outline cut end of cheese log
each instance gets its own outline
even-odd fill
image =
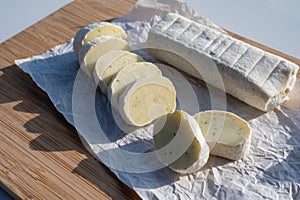
[[[207,144],[195,119],[184,111],[177,111],[162,117],[154,124],[154,144],[155,152],[158,158],[164,165],[169,166],[170,169],[179,173],[193,173],[200,170],[206,163],[208,159],[209,155],[209,148]]]
[[[127,39],[127,36],[124,30],[120,27],[116,25],[112,24],[108,22],[97,22],[93,24],[91,24],[80,29],[76,34],[74,38],[73,45],[74,52],[78,55],[80,49],[86,44],[99,37],[106,36],[119,37],[125,40]]]
[[[114,75],[123,67],[129,64],[130,64],[138,62],[142,62],[143,60],[139,55],[123,50],[114,50],[116,51],[111,51],[98,58],[96,62],[95,67],[93,74],[95,82],[98,84],[102,92],[106,94],[107,92],[107,88],[111,81]]]
[[[198,123],[204,136],[206,141],[209,146],[211,151],[209,154],[233,160],[237,160],[243,158],[247,153],[250,147],[251,137],[251,130],[249,124],[244,120],[232,113],[223,111],[218,111],[215,110],[211,111],[207,111],[198,113],[194,116]]]
[[[149,33],[146,45],[149,52],[157,58],[166,62],[195,77],[203,80],[210,84],[223,90],[227,93],[252,106],[264,111],[268,111],[288,100],[288,94],[293,89],[296,79],[296,77],[299,66],[281,57],[271,54],[232,37],[226,34],[222,33],[174,13],[170,13],[162,19],[162,20],[152,27]],[[220,81],[213,81],[217,77],[216,73],[210,73],[214,66],[221,76]],[[208,61],[215,63],[210,65]],[[224,84],[219,84],[222,80]]]
[[[114,37],[102,36],[104,37],[97,38],[88,43],[81,48],[79,52],[79,64],[80,62],[82,68],[87,74],[91,76],[93,73],[97,59],[107,53],[114,50],[130,50],[127,41],[124,40],[119,38]]]
[[[125,66],[120,70],[118,72],[113,79],[111,83],[108,88],[108,97],[111,102],[112,107],[119,109],[118,108],[118,104],[120,97],[128,85],[132,84],[135,81],[148,76],[154,76],[152,77],[158,76],[158,77],[162,76],[162,73],[159,68],[155,65],[151,63],[147,62],[139,62],[137,63],[133,63]]]
[[[142,78],[136,81],[127,87],[121,96],[119,102],[119,111],[124,121],[131,125],[136,126],[142,126],[146,125],[150,123],[156,119],[164,115],[175,111],[176,105],[176,92],[175,88],[173,84],[168,78],[155,76],[156,77],[148,77]]]

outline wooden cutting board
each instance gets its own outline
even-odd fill
[[[23,72],[14,64],[14,60],[33,56],[44,52],[52,47],[65,42],[71,38],[80,27],[96,21],[103,21],[122,16],[129,12],[134,5],[135,0],[122,1],[118,0],[105,1],[89,0],[76,0],[44,19],[8,40],[0,44],[0,187],[6,191],[15,198],[55,199],[59,198],[68,199],[139,199],[138,195],[132,190],[118,180],[104,165],[97,161],[86,151],[74,129],[55,108],[47,96],[32,80],[28,75]],[[288,59],[300,65],[300,60],[292,57],[231,33],[235,37]]]

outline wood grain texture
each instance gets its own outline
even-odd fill
[[[15,198],[29,199],[33,198],[40,199],[139,199],[138,195],[122,183],[103,165],[92,157],[84,148],[74,128],[58,113],[46,94],[38,88],[28,75],[23,72],[14,64],[14,60],[28,57],[42,53],[54,46],[63,43],[72,38],[78,29],[93,22],[107,20],[125,15],[133,6],[136,0],[113,0],[109,1],[85,0],[76,0],[17,35],[0,44],[0,186]],[[300,64],[300,60],[269,48],[232,33],[231,34],[235,37]]]
[[[28,57],[42,53],[54,46],[65,42],[74,36],[75,32],[84,25],[98,21],[102,21],[117,17],[121,17],[131,10],[136,1],[98,1],[75,1],[10,39],[0,45],[0,182],[0,186],[15,198],[29,199],[33,198],[40,199],[139,199],[138,195],[121,182],[103,165],[92,157],[84,148],[74,128],[58,113],[46,94],[37,87],[30,77],[14,65],[14,60]]]

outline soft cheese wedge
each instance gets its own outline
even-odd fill
[[[174,112],[176,105],[176,93],[175,88],[171,81],[168,78],[155,76],[156,77],[148,77],[142,78],[134,82],[128,86],[122,94],[119,101],[119,110],[120,114],[124,121],[130,125],[137,126],[142,126],[146,125],[150,123],[154,120],[168,113]]]
[[[80,64],[81,64],[82,69],[86,71],[88,75],[92,75],[94,70],[97,59],[103,55],[111,51],[116,50],[130,50],[127,41],[124,40],[119,38],[106,36],[102,36],[104,37],[97,38],[86,44],[79,50],[79,55],[78,59]]]
[[[131,64],[137,62],[142,62],[143,60],[139,55],[132,53],[128,51],[120,50],[114,50],[116,51],[111,51],[98,58],[96,62],[95,67],[93,74],[95,82],[98,84],[102,92],[107,93],[107,88],[111,81],[114,75],[123,67],[129,64]]]
[[[86,44],[99,37],[106,36],[120,37],[121,38],[125,40],[127,39],[127,36],[124,30],[120,27],[116,25],[106,22],[97,22],[92,24],[91,24],[80,29],[76,34],[74,38],[73,45],[74,52],[78,55],[80,49]]]
[[[251,130],[249,124],[244,120],[234,114],[229,112],[219,111],[214,110],[212,111],[207,111],[198,113],[194,116],[198,123],[204,136],[206,141],[209,146],[211,151],[209,154],[233,160],[237,160],[243,158],[247,153],[249,149],[251,140]]]
[[[148,76],[162,76],[162,73],[159,68],[155,65],[151,63],[147,62],[140,62],[136,63],[133,63],[128,65],[124,67],[116,74],[108,88],[108,98],[110,99],[112,107],[119,109],[118,108],[118,104],[120,97],[128,85],[141,78]]]
[[[190,115],[183,111],[177,111],[162,117],[156,122],[154,124],[154,144],[155,152],[157,156],[160,161],[171,169],[179,173],[192,173],[197,171],[201,169],[206,163],[208,159],[209,155],[209,148],[203,136],[196,120]]]
[[[259,49],[236,39],[226,34],[222,33],[174,13],[170,13],[162,19],[162,20],[152,27],[149,33],[146,45],[150,53],[156,57],[186,72],[195,77],[203,80],[207,83],[223,89],[223,84],[218,84],[223,81],[226,92],[252,106],[264,111],[268,111],[288,100],[288,94],[293,89],[299,67],[287,60]],[[215,80],[218,73],[211,73],[213,69],[221,75],[219,80]]]

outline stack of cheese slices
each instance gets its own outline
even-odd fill
[[[175,111],[176,105],[176,92],[172,83],[168,78],[164,77],[158,67],[152,63],[146,62],[138,55],[131,52],[127,42],[127,36],[122,28],[113,24],[106,22],[101,22],[89,25],[81,29],[76,33],[73,44],[73,48],[77,56],[82,69],[97,83],[104,94],[107,94],[113,108],[118,111],[122,118],[127,124],[135,126],[143,126],[162,116]]]

